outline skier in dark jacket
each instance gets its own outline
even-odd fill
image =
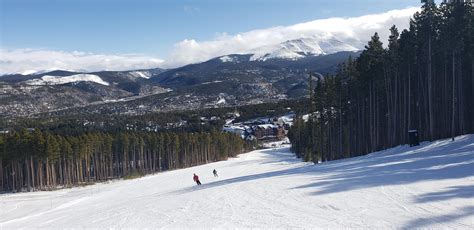
[[[196,185],[201,185],[201,183],[198,176],[195,174],[194,173],[193,180],[198,184]]]
[[[215,168],[213,171],[214,177],[218,177],[218,174]]]

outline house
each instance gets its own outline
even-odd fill
[[[266,141],[270,141],[283,140],[285,137],[285,131],[283,127],[281,126],[270,124],[263,124],[255,126],[254,130],[255,136],[258,140]]]

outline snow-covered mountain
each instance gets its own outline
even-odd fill
[[[279,44],[261,47],[253,50],[251,60],[265,61],[265,60],[277,58],[284,59],[297,60],[305,57],[310,56],[326,55],[344,51],[357,51],[358,49],[351,45],[342,42],[333,37],[325,38],[320,37],[316,36],[311,36],[313,37],[309,37],[286,41]]]
[[[25,75],[19,74],[0,76],[0,83],[6,87],[0,88],[0,97],[4,97],[4,106],[0,108],[0,116],[22,116],[72,108],[90,106],[88,110],[84,109],[78,110],[71,109],[70,113],[94,113],[133,112],[138,111],[142,113],[159,110],[190,109],[212,106],[240,105],[250,103],[273,102],[283,99],[296,99],[307,95],[307,71],[317,72],[322,74],[333,73],[339,64],[346,60],[349,56],[356,57],[360,52],[352,52],[358,49],[332,38],[306,37],[271,46],[262,47],[251,54],[230,54],[225,56],[214,58],[204,62],[167,70],[155,69],[120,71],[81,72],[59,70],[38,74]],[[93,105],[104,101],[116,101],[130,97],[135,99],[126,102],[127,106],[118,106],[112,103],[106,106],[101,104],[100,108]],[[145,98],[141,99],[135,96],[142,96],[159,94],[173,90],[173,99],[163,99],[160,94],[155,99]],[[216,100],[221,93],[226,93],[225,100]],[[185,95],[193,95],[192,98],[182,96]],[[42,98],[42,103],[38,103],[38,98]],[[43,103],[49,105],[40,108]]]
[[[44,73],[44,71],[34,70],[24,70],[26,71],[17,72],[19,73],[15,73],[13,74],[28,75],[32,75]]]
[[[57,76],[45,75],[38,79],[34,79],[26,81],[25,83],[29,85],[58,85],[70,83],[81,82],[94,82],[103,85],[109,85],[109,83],[103,80],[103,79],[96,75],[92,74],[74,74],[76,75],[64,76]]]
[[[131,74],[132,76],[148,79],[154,74],[152,72],[148,71],[132,71],[127,73]]]
[[[357,51],[357,48],[348,44],[342,42],[333,37],[327,38],[322,38],[317,36],[309,37],[286,41],[279,44],[268,46],[261,47],[253,50],[253,54],[250,60],[255,61],[263,61],[276,58],[284,59],[297,60],[309,56],[315,56],[331,54],[344,51]]]
[[[156,84],[147,79],[164,71],[161,69],[151,69],[147,70],[113,71],[91,72],[76,72],[59,70],[43,73],[36,73],[28,75],[17,74],[0,76],[0,97],[2,100],[0,108],[0,116],[29,116],[45,112],[61,110],[67,108],[72,108],[113,101],[144,97],[150,95],[159,94],[169,91]]]
[[[314,35],[316,36],[305,37],[287,41],[277,44],[260,47],[254,49],[249,52],[249,61],[266,61],[272,59],[278,59],[291,60],[295,61],[307,57],[325,55],[327,55],[345,51],[354,52],[360,50],[352,45],[342,42],[334,37],[323,37]],[[240,60],[234,55],[227,55],[225,56],[219,57],[220,61],[225,62],[239,62]]]

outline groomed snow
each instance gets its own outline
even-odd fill
[[[230,160],[191,168],[161,173],[134,180],[117,181],[85,187],[46,192],[7,194],[0,195],[0,229],[33,228],[145,228],[244,228],[323,228],[340,229],[344,228],[375,229],[405,228],[474,229],[474,135],[460,137],[453,143],[448,140],[438,141],[411,148],[403,146],[361,157],[315,165],[299,162],[289,151],[288,146],[251,152]],[[204,185],[197,187],[192,180],[192,173],[198,173]],[[219,178],[212,177],[212,169],[217,169]]]
[[[86,81],[93,82],[104,85],[109,85],[109,83],[103,80],[103,79],[96,75],[90,74],[74,74],[76,75],[64,76],[56,76],[46,75],[42,77],[40,78],[42,79],[33,79],[25,82],[28,84],[31,85],[58,85],[76,82]]]

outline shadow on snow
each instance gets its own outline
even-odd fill
[[[474,176],[474,135],[468,135],[458,138],[455,142],[443,141],[437,141],[429,143],[424,143],[420,146],[414,147],[402,146],[360,157],[330,162],[313,166],[307,165],[288,169],[236,177],[208,183],[198,187],[193,187],[181,190],[175,193],[184,193],[237,183],[287,176],[297,174],[309,174],[315,176],[315,182],[292,188],[293,189],[315,189],[309,194],[316,195],[328,194],[374,187],[407,184],[423,181],[430,181],[450,179],[460,179]],[[416,197],[415,203],[423,203],[441,201],[457,198],[463,198],[470,199],[474,197],[474,185],[446,187],[445,191],[428,193]],[[444,221],[462,218],[474,214],[474,206],[467,206],[453,214],[414,220],[408,223],[406,228],[422,227],[434,223],[440,223]],[[298,162],[299,160],[282,151],[264,150],[269,155],[261,159],[261,164],[272,164]],[[277,154],[279,159],[275,160]]]

